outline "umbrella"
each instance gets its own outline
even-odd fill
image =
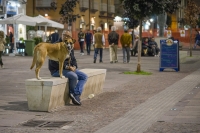
[[[39,16],[33,17],[36,22],[38,23],[37,26],[44,26],[57,28],[62,29],[64,28],[64,25],[60,23],[56,22],[46,18],[41,15],[37,15]]]
[[[35,26],[37,22],[35,21],[34,21],[33,17],[28,16],[23,14],[20,14],[16,15],[12,17],[6,18],[2,20],[0,20],[0,24],[22,24],[31,26]]]
[[[19,24],[27,25],[32,26],[36,26],[37,23],[33,18],[33,17],[28,16],[23,14],[19,14],[8,18],[6,18],[2,20],[0,20],[0,24],[13,24],[14,30],[14,48],[16,53],[17,53],[16,46],[16,40],[18,33],[17,35],[16,25]],[[40,21],[37,22],[40,23],[42,21],[38,22]]]

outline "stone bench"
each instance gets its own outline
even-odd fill
[[[42,80],[38,80],[35,78],[31,79],[27,79],[25,82],[28,105],[29,110],[36,111],[45,111],[50,112],[58,108],[65,106],[66,104],[70,104],[68,81],[68,78],[62,79],[59,77],[43,77]],[[84,87],[81,97],[82,100],[87,98],[91,94],[97,95],[101,93],[102,92],[106,74],[106,69],[82,69],[80,70],[88,75],[88,79]]]

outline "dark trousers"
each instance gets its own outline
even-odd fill
[[[94,58],[96,61],[97,57],[98,52],[100,55],[100,60],[98,61],[102,61],[103,49],[104,48],[95,48],[94,53]]]
[[[3,51],[0,51],[0,65],[2,66],[3,65],[2,58]]]
[[[86,42],[86,44],[87,54],[90,54],[91,48],[91,42]]]
[[[84,41],[80,41],[79,43],[80,45],[80,49],[81,51],[79,52],[84,53],[83,48],[84,50],[83,46],[84,48]]]

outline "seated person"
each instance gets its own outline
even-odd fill
[[[81,105],[80,98],[81,95],[85,84],[88,78],[88,76],[84,73],[78,70],[77,68],[78,68],[75,56],[74,57],[74,52],[75,51],[71,50],[70,56],[71,60],[69,65],[69,59],[67,59],[64,61],[63,70],[63,75],[69,79],[69,95],[72,100],[73,104],[77,105]],[[48,65],[49,70],[52,76],[55,77],[60,77],[59,72],[59,62],[57,61],[49,60]]]
[[[151,46],[153,56],[158,56],[160,51],[160,50],[157,43],[156,44],[155,39],[156,38],[152,37],[150,42],[149,43],[150,48]]]
[[[147,38],[146,37],[142,43],[142,53],[145,55],[147,55],[150,47],[149,46],[149,39]]]

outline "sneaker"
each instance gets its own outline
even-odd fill
[[[96,59],[94,59],[93,63],[96,63]]]
[[[114,61],[110,61],[111,65],[113,62]]]
[[[2,70],[4,67],[2,64],[1,66]]]
[[[125,61],[122,63],[127,63]]]
[[[80,100],[79,96],[80,97],[81,96],[76,95],[78,96],[74,96],[71,92],[69,95],[72,100],[73,104],[77,105],[81,105]]]
[[[118,60],[116,60],[115,63],[118,63]]]
[[[99,63],[103,63],[103,61],[99,61]]]

